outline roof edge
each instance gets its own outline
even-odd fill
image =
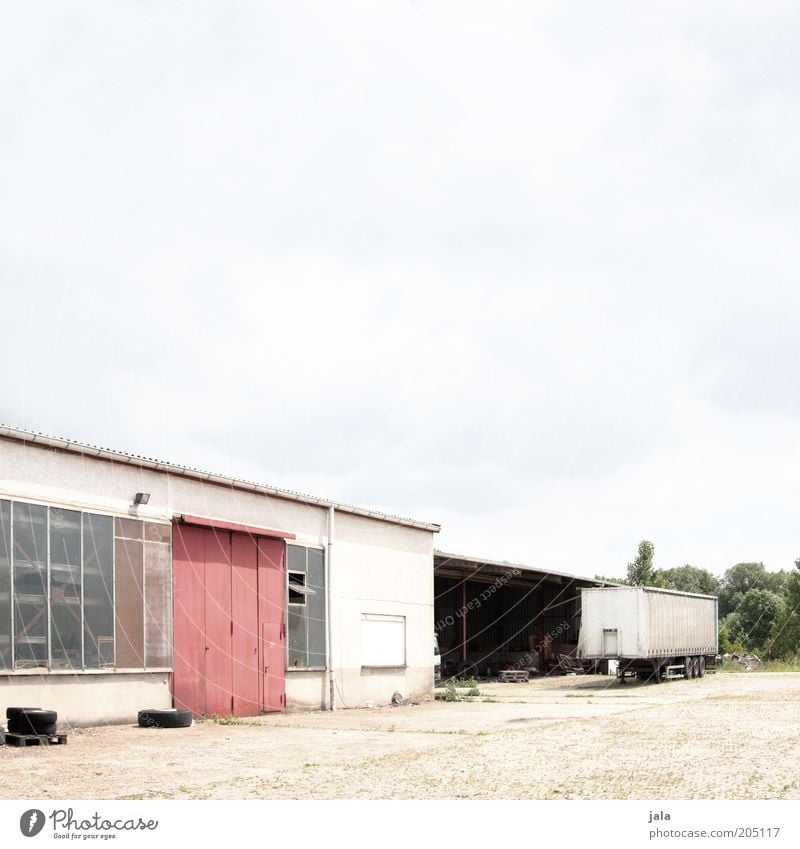
[[[584,581],[596,585],[595,589],[610,586],[618,586],[612,582],[581,575],[532,566],[512,561],[499,561],[476,556],[452,553],[434,549],[434,557],[449,558],[453,560],[459,560],[498,568],[519,569],[528,572],[533,572],[545,575],[551,575],[555,577]]]
[[[392,515],[369,509],[252,482],[152,458],[148,458],[73,440],[0,424],[0,438],[50,447],[77,454],[87,455],[114,462],[123,463],[163,473],[181,476],[194,480],[226,486],[239,490],[252,492],[285,500],[327,508],[333,507],[337,511],[385,522],[437,533],[441,530],[441,525]]]

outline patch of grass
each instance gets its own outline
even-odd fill
[[[717,672],[730,673],[755,672],[786,672],[793,673],[800,672],[800,661],[771,660],[759,665],[754,665],[749,668],[735,661],[722,661],[717,667]]]
[[[447,702],[453,702],[457,700],[458,696],[454,679],[449,679],[446,684],[443,695],[437,693],[435,698],[440,698]]]
[[[482,700],[483,703],[497,703],[500,701],[499,700],[493,697],[484,697]]]
[[[230,715],[212,715],[211,720],[216,724],[225,726],[234,725],[243,725],[247,723],[241,718]]]
[[[477,681],[473,678],[465,679],[449,678],[444,682],[444,686],[437,688],[434,692],[434,699],[450,702],[459,701],[471,701],[473,697],[477,697],[481,695],[480,691],[477,686]]]

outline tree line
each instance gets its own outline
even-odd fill
[[[652,541],[644,540],[639,544],[636,558],[628,564],[626,578],[595,577],[601,580],[636,586],[650,586],[717,596],[719,600],[719,653],[752,652],[771,659],[794,659],[800,657],[800,558],[794,561],[794,569],[769,572],[761,562],[739,562],[718,577],[705,569],[688,564],[668,569],[657,569],[653,562],[655,549]]]

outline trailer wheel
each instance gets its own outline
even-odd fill
[[[703,678],[705,674],[706,667],[706,663],[705,656],[700,656],[699,658],[698,677]]]
[[[691,657],[688,656],[684,658],[684,675],[685,679],[690,680],[693,676],[693,662]]]

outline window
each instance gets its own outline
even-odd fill
[[[51,649],[50,654],[50,666],[54,669],[79,669],[83,666],[82,649],[82,567],[81,549],[82,539],[80,512],[50,508],[49,513],[50,566],[49,571]]]
[[[402,667],[406,666],[405,655],[405,617],[401,616],[374,614],[364,613],[362,617],[362,667]]]
[[[322,549],[287,544],[287,669],[325,668],[326,662],[325,644],[326,630],[326,611],[324,577],[324,553]]]
[[[306,605],[306,597],[309,591],[305,584],[306,578],[305,572],[288,572],[288,604],[293,605]]]
[[[0,500],[0,669],[99,670],[109,668],[169,668],[171,664],[171,562],[169,526],[23,502]]]
[[[114,547],[113,518],[106,516],[83,514],[83,581],[84,603],[84,663],[86,668],[96,669],[114,667]]]
[[[0,505],[0,669],[7,669],[12,667],[12,619],[11,548],[10,501],[1,500]]]

